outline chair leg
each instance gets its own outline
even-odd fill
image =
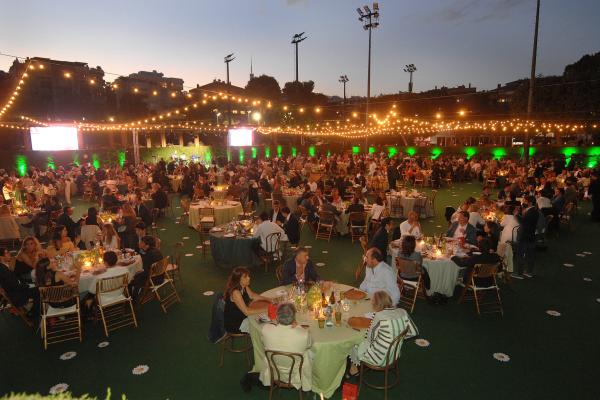
[[[477,292],[475,288],[473,288],[473,294],[476,307],[477,314],[480,316],[481,315],[480,310],[479,301]]]
[[[359,379],[359,383],[357,393],[357,398],[359,397],[361,388],[362,387],[364,370],[364,369],[362,362],[360,366]]]
[[[101,306],[98,306],[98,307],[100,311],[102,321],[104,330],[105,332],[105,336],[108,337],[109,335],[107,327],[107,323],[106,323],[104,314],[103,309]]]
[[[386,368],[384,372],[384,400],[387,400],[388,396],[388,374],[389,370],[386,366]]]
[[[225,348],[227,341],[231,339],[229,338],[231,337],[227,336],[222,340],[221,345],[220,360],[219,367],[222,367],[224,362],[224,358]]]
[[[414,293],[412,301],[412,304],[410,312],[412,314],[414,310],[416,303],[417,296],[419,288],[419,286],[416,286],[418,287],[414,289]]]

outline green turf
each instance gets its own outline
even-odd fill
[[[496,399],[557,399],[561,398],[586,399],[600,398],[597,361],[600,357],[597,335],[600,325],[600,298],[598,265],[600,225],[588,222],[589,204],[583,204],[575,221],[575,230],[549,239],[549,250],[538,254],[537,278],[502,286],[505,315],[476,316],[472,304],[457,304],[453,299],[445,306],[434,306],[419,300],[413,316],[422,336],[432,344],[427,348],[420,348],[412,341],[405,342],[401,359],[402,383],[391,391],[390,398],[401,399],[479,398]],[[0,340],[2,348],[0,362],[0,395],[13,391],[46,394],[51,386],[64,381],[77,396],[86,393],[103,397],[108,386],[116,396],[124,392],[130,399],[266,398],[268,393],[256,388],[249,394],[242,393],[238,382],[247,369],[244,356],[228,353],[223,369],[217,366],[218,348],[206,339],[212,299],[201,294],[207,290],[221,291],[227,276],[227,270],[217,269],[210,258],[203,259],[197,246],[199,237],[184,224],[178,225],[169,217],[160,224],[167,231],[160,231],[164,251],[185,236],[192,238],[185,241],[185,253],[194,253],[194,257],[183,257],[184,302],[171,308],[165,316],[156,304],[149,304],[138,311],[139,329],[126,328],[112,333],[109,339],[105,339],[101,325],[85,324],[83,343],[71,342],[55,345],[44,351],[40,338],[27,330],[18,319],[6,314],[0,318]],[[354,270],[360,258],[360,245],[351,244],[349,238],[334,238],[330,243],[314,240],[305,229],[302,241],[312,245],[311,258],[327,263],[319,272],[323,278],[352,284]],[[479,192],[481,185],[475,183],[459,185],[439,192],[436,207],[437,217],[423,221],[426,234],[442,232],[446,226],[442,208],[447,205],[457,206],[462,199]],[[275,273],[256,268],[252,277],[252,289],[260,291],[276,286]],[[382,399],[382,392],[364,388],[360,398]],[[146,364],[151,368],[145,375],[133,376],[130,370],[140,364]],[[497,362],[491,355],[496,352],[507,353],[511,359],[506,363]],[[58,360],[65,351],[77,351],[77,357],[68,361]],[[76,215],[80,214],[89,204],[76,200]],[[545,313],[550,309],[562,312],[562,317],[551,317]],[[282,392],[280,398],[297,398],[297,393]],[[582,251],[592,251],[593,255],[581,258],[574,255]],[[111,344],[102,350],[96,345],[105,340]],[[575,264],[575,268],[564,268],[565,261]],[[583,281],[584,277],[592,278],[591,282]],[[339,390],[333,398],[340,399]]]

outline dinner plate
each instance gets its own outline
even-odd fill
[[[364,292],[356,289],[350,289],[344,293],[345,298],[351,300],[361,300],[366,298],[368,294]]]
[[[222,228],[214,227],[216,228],[212,228],[211,231],[214,232],[220,232],[224,230]]]
[[[227,233],[223,235],[223,237],[230,238],[232,238],[236,236],[232,233]]]
[[[483,253],[479,252],[472,252],[473,255],[480,255]]]
[[[366,329],[370,326],[371,322],[371,320],[367,318],[363,317],[352,317],[348,319],[348,324],[351,328],[358,329]]]

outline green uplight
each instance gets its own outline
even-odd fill
[[[565,157],[565,165],[567,165],[570,163],[572,156],[578,153],[579,151],[580,150],[576,147],[566,147],[562,149],[561,152]]]
[[[277,147],[277,157],[280,158],[282,157],[282,147],[283,146],[279,145]]]
[[[55,159],[51,156],[48,156],[47,159],[47,167],[53,170],[56,170],[56,166],[54,160]]]
[[[374,154],[375,152],[375,147],[371,146],[368,150],[369,154]]]
[[[92,165],[95,167],[93,168],[99,169],[100,167],[100,161],[97,154],[94,153],[92,156]]]
[[[124,151],[119,151],[118,154],[118,161],[120,166],[123,167],[126,160],[126,152]]]
[[[529,155],[530,157],[534,155],[536,152],[536,148],[534,147],[529,147]],[[519,150],[519,153],[522,158],[524,155],[524,149],[522,146]]]
[[[206,163],[210,164],[212,160],[212,153],[210,149],[207,149],[204,155],[205,161]]]
[[[595,168],[598,164],[599,159],[600,161],[600,146],[595,146],[588,148],[587,153],[589,158],[588,160],[587,167],[590,168]]]
[[[309,156],[314,157],[316,155],[316,151],[315,146],[310,146],[308,150],[308,152]]]
[[[389,147],[388,150],[388,158],[392,158],[394,156],[398,153],[398,149],[395,147]]]
[[[80,166],[80,162],[79,155],[78,153],[74,153],[73,156],[73,164],[77,165],[75,166]]]
[[[416,153],[416,148],[412,147],[408,147],[406,150],[406,152],[409,156],[413,157]]]
[[[477,153],[477,149],[474,147],[465,147],[464,152],[466,154],[467,158],[467,160],[469,160]]]
[[[244,162],[244,158],[245,154],[244,153],[244,149],[240,148],[239,151],[239,160],[240,164],[243,164]]]
[[[294,157],[298,156],[297,155],[297,149],[296,147],[292,147],[291,150],[293,158]]]
[[[265,147],[264,154],[265,154],[265,158],[270,158],[270,147]]]
[[[329,149],[327,152],[327,157],[330,157],[331,156],[331,152]]]
[[[27,157],[23,155],[17,155],[16,158],[16,166],[18,174],[22,177],[26,175],[28,167],[27,164]]]
[[[505,149],[501,147],[495,147],[497,148],[493,148],[491,152],[495,160],[499,160],[507,155],[506,149]]]
[[[438,147],[436,147],[431,150],[431,159],[435,160],[436,159],[442,154],[442,149]]]
[[[256,147],[252,147],[251,150],[252,154],[252,158],[255,159],[257,158],[257,149]]]
[[[360,147],[358,146],[353,146],[352,149],[352,154],[359,154],[360,152]]]

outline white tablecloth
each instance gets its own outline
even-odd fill
[[[439,259],[423,259],[423,266],[427,271],[431,280],[430,289],[426,291],[428,295],[432,295],[435,291],[449,297],[453,296],[460,269],[450,258],[441,258]]]
[[[106,272],[96,275],[86,272],[82,272],[80,276],[79,285],[79,292],[82,293],[88,292],[94,294],[96,293],[96,285],[99,280],[107,276]],[[135,274],[143,269],[143,265],[142,260],[140,255],[136,255],[134,258],[135,260],[131,265],[123,266],[129,270],[128,280],[131,282]]]
[[[417,198],[415,197],[410,197],[404,196],[398,195],[400,196],[395,196],[400,198],[400,203],[403,208],[403,213],[402,217],[407,218],[410,211],[413,211]],[[431,217],[433,214],[429,203],[427,201],[425,204],[425,215],[421,214],[420,217]],[[391,213],[391,195],[386,195],[387,198],[388,208]]]
[[[20,217],[15,217],[10,215],[0,217],[0,240],[19,239],[21,238],[21,232],[20,234],[19,224],[16,220]]]
[[[178,192],[180,188],[183,177],[178,175],[170,175],[169,178],[170,184],[173,191],[174,192]]]
[[[220,225],[228,223],[237,218],[238,214],[242,213],[243,209],[240,202],[232,201],[228,201],[223,205],[211,205],[207,202],[201,202],[197,204],[191,204],[189,212],[189,226],[196,227],[200,222],[200,208],[208,208],[206,207],[214,208],[215,225]]]

